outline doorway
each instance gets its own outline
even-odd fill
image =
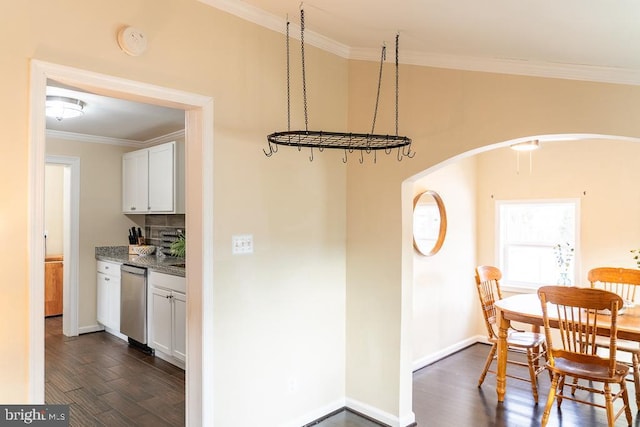
[[[213,264],[205,261],[213,258],[213,100],[209,97],[151,85],[64,66],[34,60],[31,64],[31,88],[30,111],[31,117],[29,202],[31,207],[29,216],[30,314],[29,396],[33,403],[44,403],[44,272],[42,268],[44,260],[44,243],[42,237],[44,229],[44,211],[45,119],[44,115],[47,78],[103,95],[181,109],[185,111],[186,139],[186,185],[192,190],[187,193],[186,205],[187,217],[186,228],[192,230],[187,249],[191,255],[187,268],[187,292],[190,296],[187,303],[187,324],[186,425],[213,425],[213,413],[204,410],[203,401],[212,401],[213,379],[212,367],[213,315]],[[206,366],[202,364],[203,360],[209,361]]]
[[[62,323],[62,331],[65,336],[78,336],[78,281],[79,223],[80,167],[80,159],[76,157],[58,156],[46,156],[46,165],[55,165],[62,168],[62,228],[61,243],[63,260],[63,281],[62,304],[63,308]],[[45,256],[47,251],[45,247]]]

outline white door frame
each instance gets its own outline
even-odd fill
[[[186,426],[213,425],[213,414],[210,408],[213,401],[213,177],[213,98],[36,60],[31,60],[29,164],[29,224],[28,228],[29,260],[29,287],[30,291],[29,310],[30,331],[29,344],[29,401],[36,404],[44,402],[44,268],[44,183],[46,134],[45,105],[47,79],[53,79],[59,82],[109,96],[181,109],[185,110],[186,140],[186,228],[190,231],[186,250],[190,254],[186,270],[187,288]]]
[[[64,265],[63,272],[63,335],[68,336],[78,336],[78,289],[79,267],[79,211],[80,189],[80,158],[76,157],[47,155],[45,164],[56,164],[64,167],[63,182],[63,261]]]

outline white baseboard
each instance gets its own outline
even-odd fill
[[[456,352],[477,342],[488,343],[486,336],[479,335],[467,339],[450,346],[439,351],[421,358],[413,362],[413,370],[414,372],[420,369],[446,357]]]
[[[286,423],[280,427],[297,427],[304,426],[315,421],[320,419],[333,412],[341,409],[345,407],[345,403],[344,399],[340,399],[321,407],[316,409],[293,421]]]
[[[93,325],[80,327],[78,328],[78,332],[79,334],[83,334],[101,331],[105,330],[103,329],[105,328],[98,324]]]
[[[399,417],[381,410],[377,408],[354,399],[346,398],[346,407],[354,411],[364,415],[391,427],[406,427],[413,424],[415,421],[415,414],[412,412]]]
[[[406,427],[415,424],[415,415],[412,411],[408,413],[397,416],[391,414],[372,406],[354,399],[346,398],[343,400],[338,400],[308,413],[294,421],[287,423],[280,427],[298,427],[303,426],[322,418],[331,413],[346,407],[347,408],[391,427]],[[487,336],[478,335],[457,343],[437,352],[424,357],[418,360],[413,362],[413,370],[415,371],[431,364],[477,342],[488,343]]]
[[[124,341],[128,342],[128,337],[120,332],[107,327],[105,327],[104,330],[109,333],[113,335],[118,338],[122,339]]]
[[[186,366],[185,362],[172,356],[157,350],[154,351],[154,356],[166,361],[184,370],[186,370]]]
[[[97,332],[101,331],[105,331],[124,341],[128,341],[128,337],[120,332],[107,327],[105,327],[99,324],[94,324],[96,325],[85,326],[77,328],[80,335],[83,334]]]

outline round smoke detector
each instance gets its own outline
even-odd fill
[[[117,36],[118,44],[123,51],[129,55],[134,56],[138,56],[145,52],[147,47],[147,38],[143,31],[139,29],[129,26],[127,26],[120,29]]]

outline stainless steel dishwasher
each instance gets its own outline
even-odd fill
[[[121,270],[120,332],[128,337],[130,344],[140,347],[146,351],[150,351],[147,342],[147,269],[131,265],[123,264]]]

